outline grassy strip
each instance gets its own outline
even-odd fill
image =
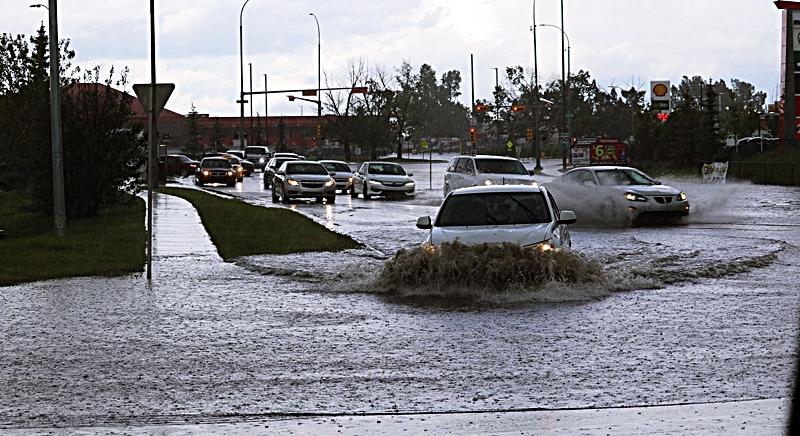
[[[145,203],[140,199],[134,199],[131,204],[112,207],[103,211],[96,217],[67,221],[65,235],[61,238],[52,233],[53,218],[40,216],[26,210],[25,196],[19,190],[0,194],[0,229],[6,230],[6,238],[0,242],[0,286],[57,278],[84,276],[111,276],[143,271],[145,262],[146,232],[145,225]]]
[[[201,220],[222,257],[226,260],[242,256],[261,254],[282,254],[317,251],[337,251],[362,247],[359,243],[348,236],[333,232],[303,215],[286,209],[261,207],[235,200],[226,199],[197,190],[178,188],[162,188],[160,192],[186,199],[197,209]]]

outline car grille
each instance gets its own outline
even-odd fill
[[[670,196],[656,196],[654,197],[653,197],[656,202],[660,204],[670,204],[674,198]]]
[[[384,182],[382,183],[386,186],[395,187],[405,186],[405,182]]]
[[[323,183],[321,182],[302,182],[301,185],[306,188],[321,188],[323,185]]]

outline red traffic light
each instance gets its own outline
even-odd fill
[[[656,117],[659,121],[663,122],[667,121],[669,117],[669,113],[658,113],[657,112]]]
[[[511,110],[513,112],[523,112],[526,110],[526,106],[521,104],[514,104],[516,105],[512,105]]]
[[[476,112],[483,112],[487,111],[491,109],[491,106],[483,104],[476,104],[475,108]]]

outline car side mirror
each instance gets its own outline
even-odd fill
[[[529,170],[528,173],[530,176],[534,176],[536,175],[536,171],[534,170]]]
[[[409,177],[413,177],[414,174],[412,173],[407,173],[408,178]]]
[[[433,225],[432,226],[431,218],[428,216],[422,216],[424,217],[419,217],[416,223],[416,227],[425,230],[432,229]]]
[[[336,172],[330,172],[329,170],[328,174],[331,176],[335,176],[336,174]]]
[[[560,211],[559,219],[557,220],[557,224],[563,224],[567,225],[574,224],[577,220],[576,214],[572,211],[568,210]]]
[[[658,180],[654,180],[653,182],[657,185],[661,185],[663,184],[662,181]]]

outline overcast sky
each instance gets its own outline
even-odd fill
[[[469,55],[474,53],[476,98],[490,98],[495,79],[493,67],[520,65],[532,68],[532,0],[418,0],[294,1],[250,0],[244,11],[245,90],[248,86],[248,62],[253,64],[254,90],[263,90],[264,72],[269,75],[269,89],[316,88],[317,79],[317,29],[310,11],[318,16],[321,28],[323,69],[331,79],[341,75],[349,59],[362,58],[391,72],[405,59],[416,67],[423,63],[431,64],[439,76],[452,68],[462,72],[462,101],[468,105],[470,97]],[[635,85],[646,88],[651,80],[679,81],[682,75],[747,80],[774,99],[779,77],[780,53],[780,13],[770,0],[565,0],[565,30],[572,43],[572,70],[587,69],[602,87]],[[237,97],[239,86],[239,11],[244,0],[156,0],[157,24],[157,81],[176,83],[176,90],[166,107],[180,113],[188,112],[193,102],[199,112],[214,115],[238,115]],[[60,0],[59,5],[59,37],[70,38],[79,66],[129,66],[132,83],[149,82],[149,2],[145,0]],[[37,1],[1,0],[0,32],[32,34],[43,20],[47,23],[46,10],[28,8]],[[560,75],[560,34],[555,28],[540,28],[537,33],[541,76],[550,80]],[[560,24],[559,0],[537,0],[537,23]],[[300,105],[274,93],[270,98],[269,115],[300,115]],[[253,112],[264,113],[264,97],[256,96]],[[315,112],[314,104],[304,105],[305,115]]]

